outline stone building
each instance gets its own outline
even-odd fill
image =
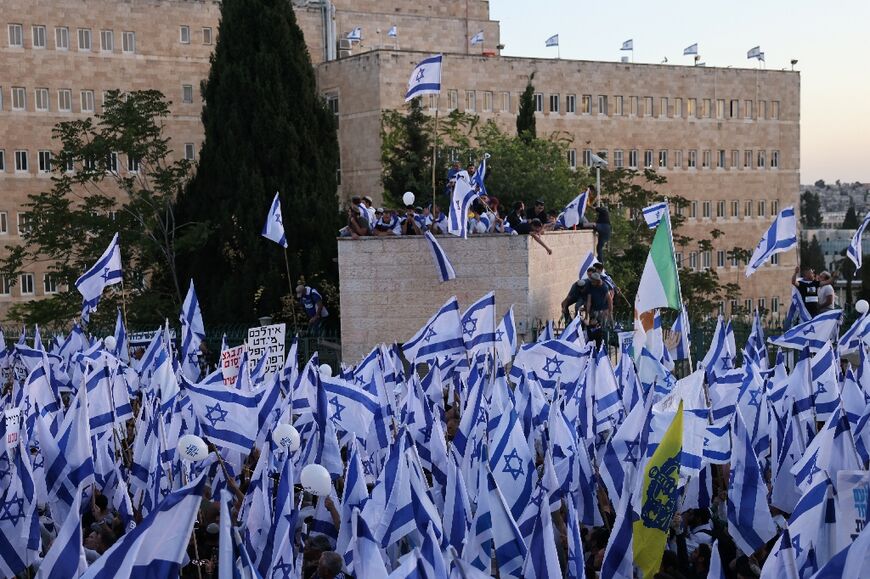
[[[663,190],[692,200],[682,233],[696,239],[709,238],[715,228],[723,233],[706,252],[695,241],[677,255],[690,268],[714,268],[723,280],[740,283],[747,305],[777,312],[788,303],[788,281],[797,254],[784,254],[745,281],[741,268],[729,260],[727,251],[736,246],[752,250],[779,208],[798,204],[800,157],[800,78],[797,72],[509,57],[500,56],[499,24],[489,18],[489,3],[484,0],[377,0],[293,0],[316,69],[319,88],[338,117],[341,154],[341,195],[368,194],[380,198],[380,122],[382,110],[401,108],[409,74],[419,60],[437,51],[444,54],[442,94],[423,103],[431,112],[457,109],[473,112],[508,129],[513,126],[520,96],[532,71],[535,75],[538,134],[559,131],[573,139],[566,154],[573,165],[588,164],[592,153],[604,153],[611,166],[652,167],[669,180]],[[7,38],[0,37],[0,146],[4,162],[0,178],[0,236],[16,243],[25,195],[49,187],[49,177],[40,170],[41,152],[52,149],[51,127],[60,120],[99,111],[101,94],[108,89],[159,88],[175,102],[168,130],[177,153],[196,157],[201,139],[199,82],[208,74],[208,57],[217,34],[220,5],[213,2],[137,0],[45,0],[38,2],[7,0],[1,19]],[[43,295],[55,287],[38,268],[10,290],[0,283],[0,310],[12,300]],[[485,42],[472,47],[469,38],[482,31]],[[19,152],[26,154],[26,166],[20,166]]]

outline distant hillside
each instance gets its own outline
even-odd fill
[[[801,194],[811,192],[819,196],[821,213],[844,212],[853,204],[859,216],[863,216],[870,207],[870,184],[857,182],[851,183],[842,183],[838,180],[834,183],[827,183],[821,179],[810,185],[800,185]]]

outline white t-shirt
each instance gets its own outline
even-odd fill
[[[824,310],[825,311],[834,309],[836,301],[836,296],[834,292],[833,285],[830,284],[819,287],[818,292],[818,302],[820,311]],[[821,304],[828,302],[830,299],[830,304],[823,306]]]

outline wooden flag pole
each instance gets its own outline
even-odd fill
[[[435,118],[433,128],[433,145],[432,168],[432,206],[430,209],[430,215],[434,210],[436,202],[436,172],[438,143],[438,127],[439,111],[440,91],[436,96]]]

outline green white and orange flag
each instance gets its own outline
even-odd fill
[[[656,231],[640,281],[635,302],[635,308],[638,315],[657,308],[670,308],[678,310],[682,308],[678,271],[675,257],[670,220],[666,213]]]

